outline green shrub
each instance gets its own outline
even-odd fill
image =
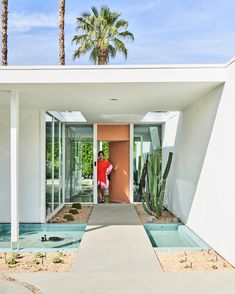
[[[81,209],[82,208],[81,203],[77,202],[75,202],[72,204],[72,208]]]
[[[38,258],[34,257],[32,260],[32,263],[37,265],[40,264],[40,260],[39,262]]]
[[[68,221],[74,221],[74,217],[72,213],[66,213],[65,215],[64,213],[63,219],[66,219]]]
[[[55,256],[54,256],[52,260],[53,263],[60,263],[64,260],[61,259],[61,255],[59,254]]]
[[[16,259],[22,258],[21,257],[20,253],[14,252],[13,254],[12,252],[12,257]]]
[[[15,257],[11,256],[11,257],[6,258],[5,263],[9,265],[13,265],[17,264],[17,261]]]
[[[79,213],[77,208],[71,208],[70,210],[69,208],[69,213],[72,213],[74,216],[74,214],[78,214]]]
[[[42,253],[40,252],[39,252],[38,252],[34,255],[36,259],[37,258],[42,258],[46,256]]]

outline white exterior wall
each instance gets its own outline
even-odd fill
[[[231,264],[235,265],[235,234],[233,234],[235,227],[234,213],[235,203],[234,191],[235,143],[235,102],[234,98],[235,84],[235,77],[231,77],[225,84],[224,88],[221,86],[207,96],[201,99],[183,111],[180,118],[175,146],[176,149],[173,168],[170,180],[172,183],[168,195],[168,204],[169,210],[175,214],[216,251],[228,260]]]
[[[194,230],[198,232],[202,238],[206,239],[211,246],[235,266],[235,220],[234,216],[235,206],[235,191],[234,186],[235,164],[235,102],[234,98],[235,88],[235,73],[226,81],[211,136],[208,146],[193,203],[187,223]]]
[[[5,110],[1,110],[0,113],[0,222],[10,222],[10,166],[10,112]]]
[[[20,179],[19,194],[20,222],[40,222],[40,175],[40,111],[32,110],[20,110],[20,150],[19,175]],[[0,111],[0,163],[1,161],[0,170],[0,222],[10,222],[10,130],[9,123],[10,125],[9,110],[7,111]]]

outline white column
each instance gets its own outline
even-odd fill
[[[19,93],[15,91],[11,91],[10,106],[10,138],[11,160],[11,248],[14,249],[18,248],[19,236]]]
[[[62,187],[63,195],[62,202],[65,203],[65,125],[63,122],[62,127],[62,164],[63,162],[62,167]]]
[[[52,213],[54,210],[54,140],[55,136],[54,134],[55,128],[55,120],[53,116],[52,119]]]
[[[41,207],[40,206],[41,215],[40,220],[41,218],[41,223],[45,223],[46,221],[46,167],[45,160],[46,162],[45,156],[46,136],[46,114],[45,110],[41,110],[40,113],[40,159],[40,165],[39,163],[40,169],[40,174],[41,182],[40,180],[41,186],[41,196],[40,194],[41,199],[40,203]]]
[[[129,128],[129,147],[130,147],[129,151],[130,157],[129,155],[130,161],[130,169],[129,167],[130,175],[130,192],[129,190],[130,196],[130,202],[132,205],[134,201],[133,192],[133,147],[134,133],[134,129],[133,124],[130,124]]]
[[[97,204],[98,200],[97,202],[97,124],[94,124],[93,127],[93,203],[96,204]]]

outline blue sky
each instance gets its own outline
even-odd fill
[[[65,32],[66,36],[66,64],[91,64],[88,55],[74,62],[72,56],[75,46],[71,44],[71,40],[75,33],[76,18],[83,11],[89,11],[91,6],[108,5],[111,9],[122,12],[122,17],[129,21],[129,30],[135,35],[135,41],[127,44],[129,54],[126,61],[120,54],[116,59],[111,60],[110,64],[142,64],[209,63],[225,63],[235,55],[235,0],[229,0],[148,0],[142,1],[138,0],[94,1],[66,0]],[[38,65],[59,64],[58,31],[58,6],[59,0],[9,0],[9,29],[8,33],[9,53],[9,65]]]

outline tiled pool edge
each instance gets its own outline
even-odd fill
[[[208,244],[204,241],[195,233],[183,223],[162,223],[158,224],[154,223],[145,223],[143,226],[148,237],[151,243],[154,250],[155,251],[196,251],[212,249]],[[186,233],[184,237],[188,238],[188,237],[192,239],[195,243],[199,245],[200,246],[188,247],[157,247],[157,245],[153,237],[150,232],[147,228],[153,228],[158,226],[160,226],[158,227],[166,225],[173,228],[177,226],[180,228],[180,231],[185,231],[185,233]]]

